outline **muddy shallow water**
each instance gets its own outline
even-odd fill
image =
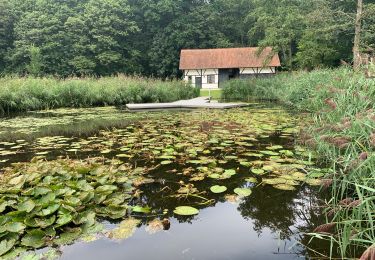
[[[0,231],[0,236],[12,246],[2,256],[14,257],[17,249],[21,255],[31,254],[34,246],[38,257],[45,256],[64,259],[281,259],[308,258],[329,252],[329,246],[321,241],[311,240],[307,234],[324,222],[319,205],[322,196],[319,191],[319,179],[325,171],[315,163],[313,153],[295,144],[295,138],[298,133],[297,118],[280,108],[255,105],[251,108],[222,111],[177,111],[133,114],[113,108],[85,109],[65,109],[36,113],[29,113],[18,117],[3,119],[0,124],[0,170],[6,177],[2,182],[1,203],[12,198],[15,202],[4,205],[2,225],[18,223],[17,227]],[[23,191],[36,187],[49,188],[54,200],[45,204],[44,194]],[[35,205],[25,214],[18,206],[27,200],[33,200]],[[191,206],[198,212],[181,214],[175,211],[178,206]],[[75,232],[72,239],[58,240],[65,234]],[[85,175],[78,171],[76,164],[84,163]],[[64,167],[64,180],[59,170],[49,171],[52,166],[56,168]],[[62,191],[63,187],[55,187],[64,182],[71,191]],[[83,181],[85,186],[84,192],[75,187]],[[79,206],[71,208],[73,198],[78,200]],[[98,167],[105,167],[106,172],[94,173]],[[35,172],[37,181],[27,179]],[[38,247],[29,243],[30,238],[35,239]],[[46,213],[45,209],[53,206],[55,211]],[[161,225],[160,220],[169,221],[168,225]],[[107,177],[113,175],[119,175],[116,180]],[[25,163],[20,166],[11,166],[19,162]],[[30,236],[36,232],[39,236]]]

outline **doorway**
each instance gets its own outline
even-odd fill
[[[202,88],[202,77],[196,77],[195,80],[195,86],[200,89]]]

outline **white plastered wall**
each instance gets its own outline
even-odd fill
[[[185,70],[184,73],[184,79],[187,83],[189,80],[189,76],[193,77],[191,82],[194,87],[196,82],[195,78],[198,77],[202,77],[202,89],[215,89],[219,88],[219,83],[218,85],[219,78],[218,73],[218,69],[206,69],[202,70]],[[208,84],[208,75],[215,75],[215,83],[211,84]]]
[[[273,66],[271,70],[271,67],[267,67],[263,68],[240,68],[240,74],[269,74],[273,74],[275,73],[275,69]]]

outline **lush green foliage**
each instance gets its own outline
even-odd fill
[[[357,74],[350,70],[344,68],[337,70],[320,70],[309,73],[304,72],[299,73],[280,75],[274,78],[262,79],[256,79],[248,81],[232,81],[224,88],[223,96],[228,99],[271,98],[302,111],[310,111],[314,116],[314,121],[306,124],[306,133],[302,133],[302,138],[305,143],[314,147],[320,156],[332,163],[334,174],[326,177],[333,180],[332,187],[332,201],[329,202],[328,215],[329,222],[336,223],[336,233],[328,236],[340,244],[343,259],[349,251],[351,245],[371,246],[375,241],[374,227],[375,223],[375,192],[375,80],[365,79],[362,74]],[[327,181],[328,186],[331,181]]]
[[[115,105],[123,105],[129,103],[156,102],[168,102],[195,97],[199,95],[199,90],[191,87],[180,81],[162,81],[153,79],[133,78],[120,76],[118,77],[92,78],[79,79],[75,78],[69,78],[64,80],[60,80],[53,78],[26,78],[10,77],[0,78],[0,114],[18,111],[49,109],[61,107],[85,107]]]
[[[221,89],[214,90],[208,91],[210,90],[201,89],[200,92],[200,96],[202,97],[206,97],[211,96],[211,98],[217,100],[221,99],[222,91]]]
[[[338,65],[341,59],[351,62],[354,33],[355,1],[311,0],[306,1],[288,0],[216,0],[212,1],[200,0],[70,0],[66,1],[48,0],[0,0],[0,73],[36,74],[33,68],[37,60],[38,75],[52,74],[65,77],[75,75],[109,75],[117,73],[151,75],[163,77],[173,77],[179,75],[178,67],[179,51],[183,48],[206,48],[244,46],[273,46],[280,54],[285,69],[300,67],[311,69],[312,68]],[[374,45],[375,39],[374,19],[375,15],[375,0],[366,0],[364,10],[362,44],[364,48]]]

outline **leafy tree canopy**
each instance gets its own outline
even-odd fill
[[[178,69],[179,53],[182,48],[204,48],[254,46],[272,46],[280,55],[284,69],[328,67],[337,66],[341,60],[351,62],[354,36],[354,24],[356,9],[356,1],[348,0],[159,0],[0,0],[0,73],[8,73],[67,76],[126,74],[140,74],[148,76],[169,77],[179,76],[181,72]],[[364,0],[363,26],[361,48],[375,47],[375,0]]]

